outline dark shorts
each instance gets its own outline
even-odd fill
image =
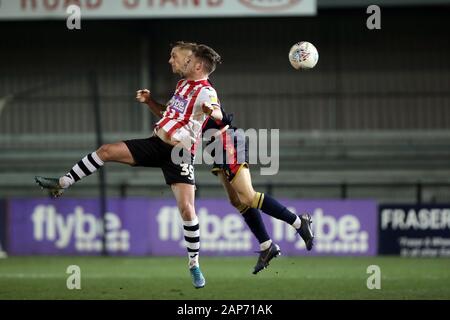
[[[234,131],[234,135],[230,135],[227,133],[222,134],[223,151],[224,149],[222,161],[217,162],[216,160],[214,163],[211,172],[215,175],[217,175],[219,171],[223,171],[228,181],[233,182],[233,180],[237,175],[242,167],[249,167],[249,156],[248,137],[246,137],[239,131]]]
[[[161,168],[166,182],[169,186],[175,183],[183,183],[195,185],[195,181],[193,161],[193,157],[189,152],[185,150],[189,155],[190,161],[178,164],[174,163],[171,158],[172,150],[174,147],[164,142],[158,136],[153,136],[149,138],[129,140],[124,141],[131,153],[135,162],[136,162],[135,166],[148,167],[157,167]]]

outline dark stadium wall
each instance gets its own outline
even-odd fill
[[[138,108],[133,108],[133,92],[142,84],[142,42],[147,41],[150,86],[155,97],[163,101],[168,98],[176,77],[171,74],[167,62],[170,43],[180,39],[208,43],[220,52],[224,62],[212,77],[225,107],[235,112],[238,125],[245,127],[278,128],[285,130],[423,130],[444,129],[450,127],[450,115],[444,107],[450,103],[447,88],[450,79],[449,62],[450,46],[447,40],[445,12],[439,8],[389,8],[383,9],[381,32],[367,30],[365,24],[366,12],[362,9],[320,10],[317,17],[288,18],[140,20],[134,21],[85,21],[80,31],[68,32],[62,22],[2,22],[1,34],[5,45],[0,54],[0,95],[27,87],[31,84],[49,81],[58,82],[65,78],[73,80],[70,84],[63,85],[57,90],[47,90],[35,93],[32,100],[23,100],[16,109],[5,110],[0,127],[1,132],[40,131],[39,127],[27,122],[15,126],[11,125],[20,109],[32,102],[38,106],[51,102],[60,111],[50,116],[59,119],[72,109],[78,108],[71,122],[55,121],[64,124],[54,130],[60,131],[93,130],[90,118],[83,119],[87,107],[84,74],[91,68],[99,73],[104,127],[106,131],[136,131],[142,128],[142,114]],[[311,40],[319,49],[319,63],[313,72],[296,72],[289,65],[287,55],[290,46],[300,40]],[[274,106],[280,112],[272,113]],[[30,109],[30,117],[34,116],[34,111]]]
[[[373,198],[389,202],[412,202],[422,194],[425,200],[448,201],[450,102],[448,87],[450,80],[450,44],[447,40],[447,11],[439,7],[382,8],[382,30],[369,31],[365,24],[367,16],[364,8],[353,9],[320,10],[316,17],[278,18],[119,20],[83,21],[81,31],[67,31],[64,21],[30,22],[1,22],[2,49],[0,53],[0,99],[12,93],[22,93],[5,107],[0,116],[0,179],[0,196],[42,196],[43,192],[30,181],[35,174],[59,175],[66,172],[82,156],[96,148],[91,91],[86,75],[91,69],[96,72],[100,83],[102,124],[105,142],[149,136],[153,119],[149,111],[134,101],[135,90],[148,85],[157,100],[167,101],[177,77],[171,74],[167,61],[170,43],[180,39],[208,43],[219,51],[225,61],[211,77],[226,110],[235,114],[235,124],[244,128],[280,128],[280,173],[269,178],[260,175],[253,169],[255,186],[274,195],[296,198]],[[108,168],[108,196],[171,197],[170,189],[161,189],[160,172],[111,164]],[[309,72],[297,72],[288,63],[288,47],[300,40],[309,40],[317,45],[320,57],[317,67]],[[197,181],[205,183],[198,188],[199,197],[224,197],[223,190],[204,165],[196,168]],[[96,196],[98,176],[91,176],[70,192],[73,197]]]

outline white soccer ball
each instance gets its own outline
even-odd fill
[[[309,42],[303,41],[297,43],[292,46],[289,52],[289,60],[292,66],[297,70],[302,69],[310,69],[314,68],[318,61],[319,57],[318,51],[314,45]]]

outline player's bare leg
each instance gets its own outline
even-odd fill
[[[100,169],[106,162],[117,162],[131,165],[135,164],[134,160],[128,148],[124,142],[118,142],[116,143],[103,145],[96,151],[86,156],[81,160],[65,175],[59,178],[49,178],[37,176],[35,179],[36,183],[43,188],[48,189],[53,196],[57,197],[61,196],[64,191],[76,182]]]
[[[118,142],[111,144],[105,144],[100,147],[96,152],[97,154],[103,162],[116,162],[130,165],[134,165],[135,163],[131,153],[128,148],[124,142]]]
[[[234,178],[231,184],[236,191],[241,201],[246,205],[253,208],[260,209],[267,214],[277,219],[282,220],[291,225],[295,228],[305,243],[307,250],[312,250],[314,236],[311,227],[312,220],[310,214],[303,214],[298,216],[288,210],[285,206],[281,205],[278,201],[267,195],[255,191],[252,185],[250,171],[247,167],[243,166]]]
[[[273,243],[267,232],[263,221],[262,220],[261,215],[257,209],[247,206],[241,202],[237,193],[231,185],[223,171],[219,171],[217,174],[228,196],[230,202],[242,215],[245,221],[256,238],[257,238],[260,245],[259,257],[252,273],[256,274],[267,267],[272,259],[280,254],[280,249],[278,245]]]
[[[187,183],[176,183],[171,185],[172,190],[176,199],[177,203],[183,222],[184,235],[188,253],[189,263],[189,267],[194,287],[197,288],[201,288],[205,286],[205,279],[200,269],[199,262],[200,237],[199,228],[199,224],[194,205],[195,197],[195,186]]]

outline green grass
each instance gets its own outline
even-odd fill
[[[281,257],[273,260],[269,268],[255,276],[250,273],[257,258],[223,258],[201,257],[201,266],[207,281],[206,287],[200,290],[193,289],[187,267],[187,259],[170,257],[133,258],[69,257],[11,257],[0,260],[0,299],[175,299],[204,299],[208,300],[225,299],[276,299],[426,299],[450,299],[450,259],[421,259],[386,257],[362,258],[337,258],[327,257],[319,258]],[[67,277],[66,270],[69,265],[78,265],[81,269],[81,290],[68,290],[66,286]],[[369,275],[365,271],[369,265],[378,265],[381,269],[381,290],[367,290],[366,282]]]

